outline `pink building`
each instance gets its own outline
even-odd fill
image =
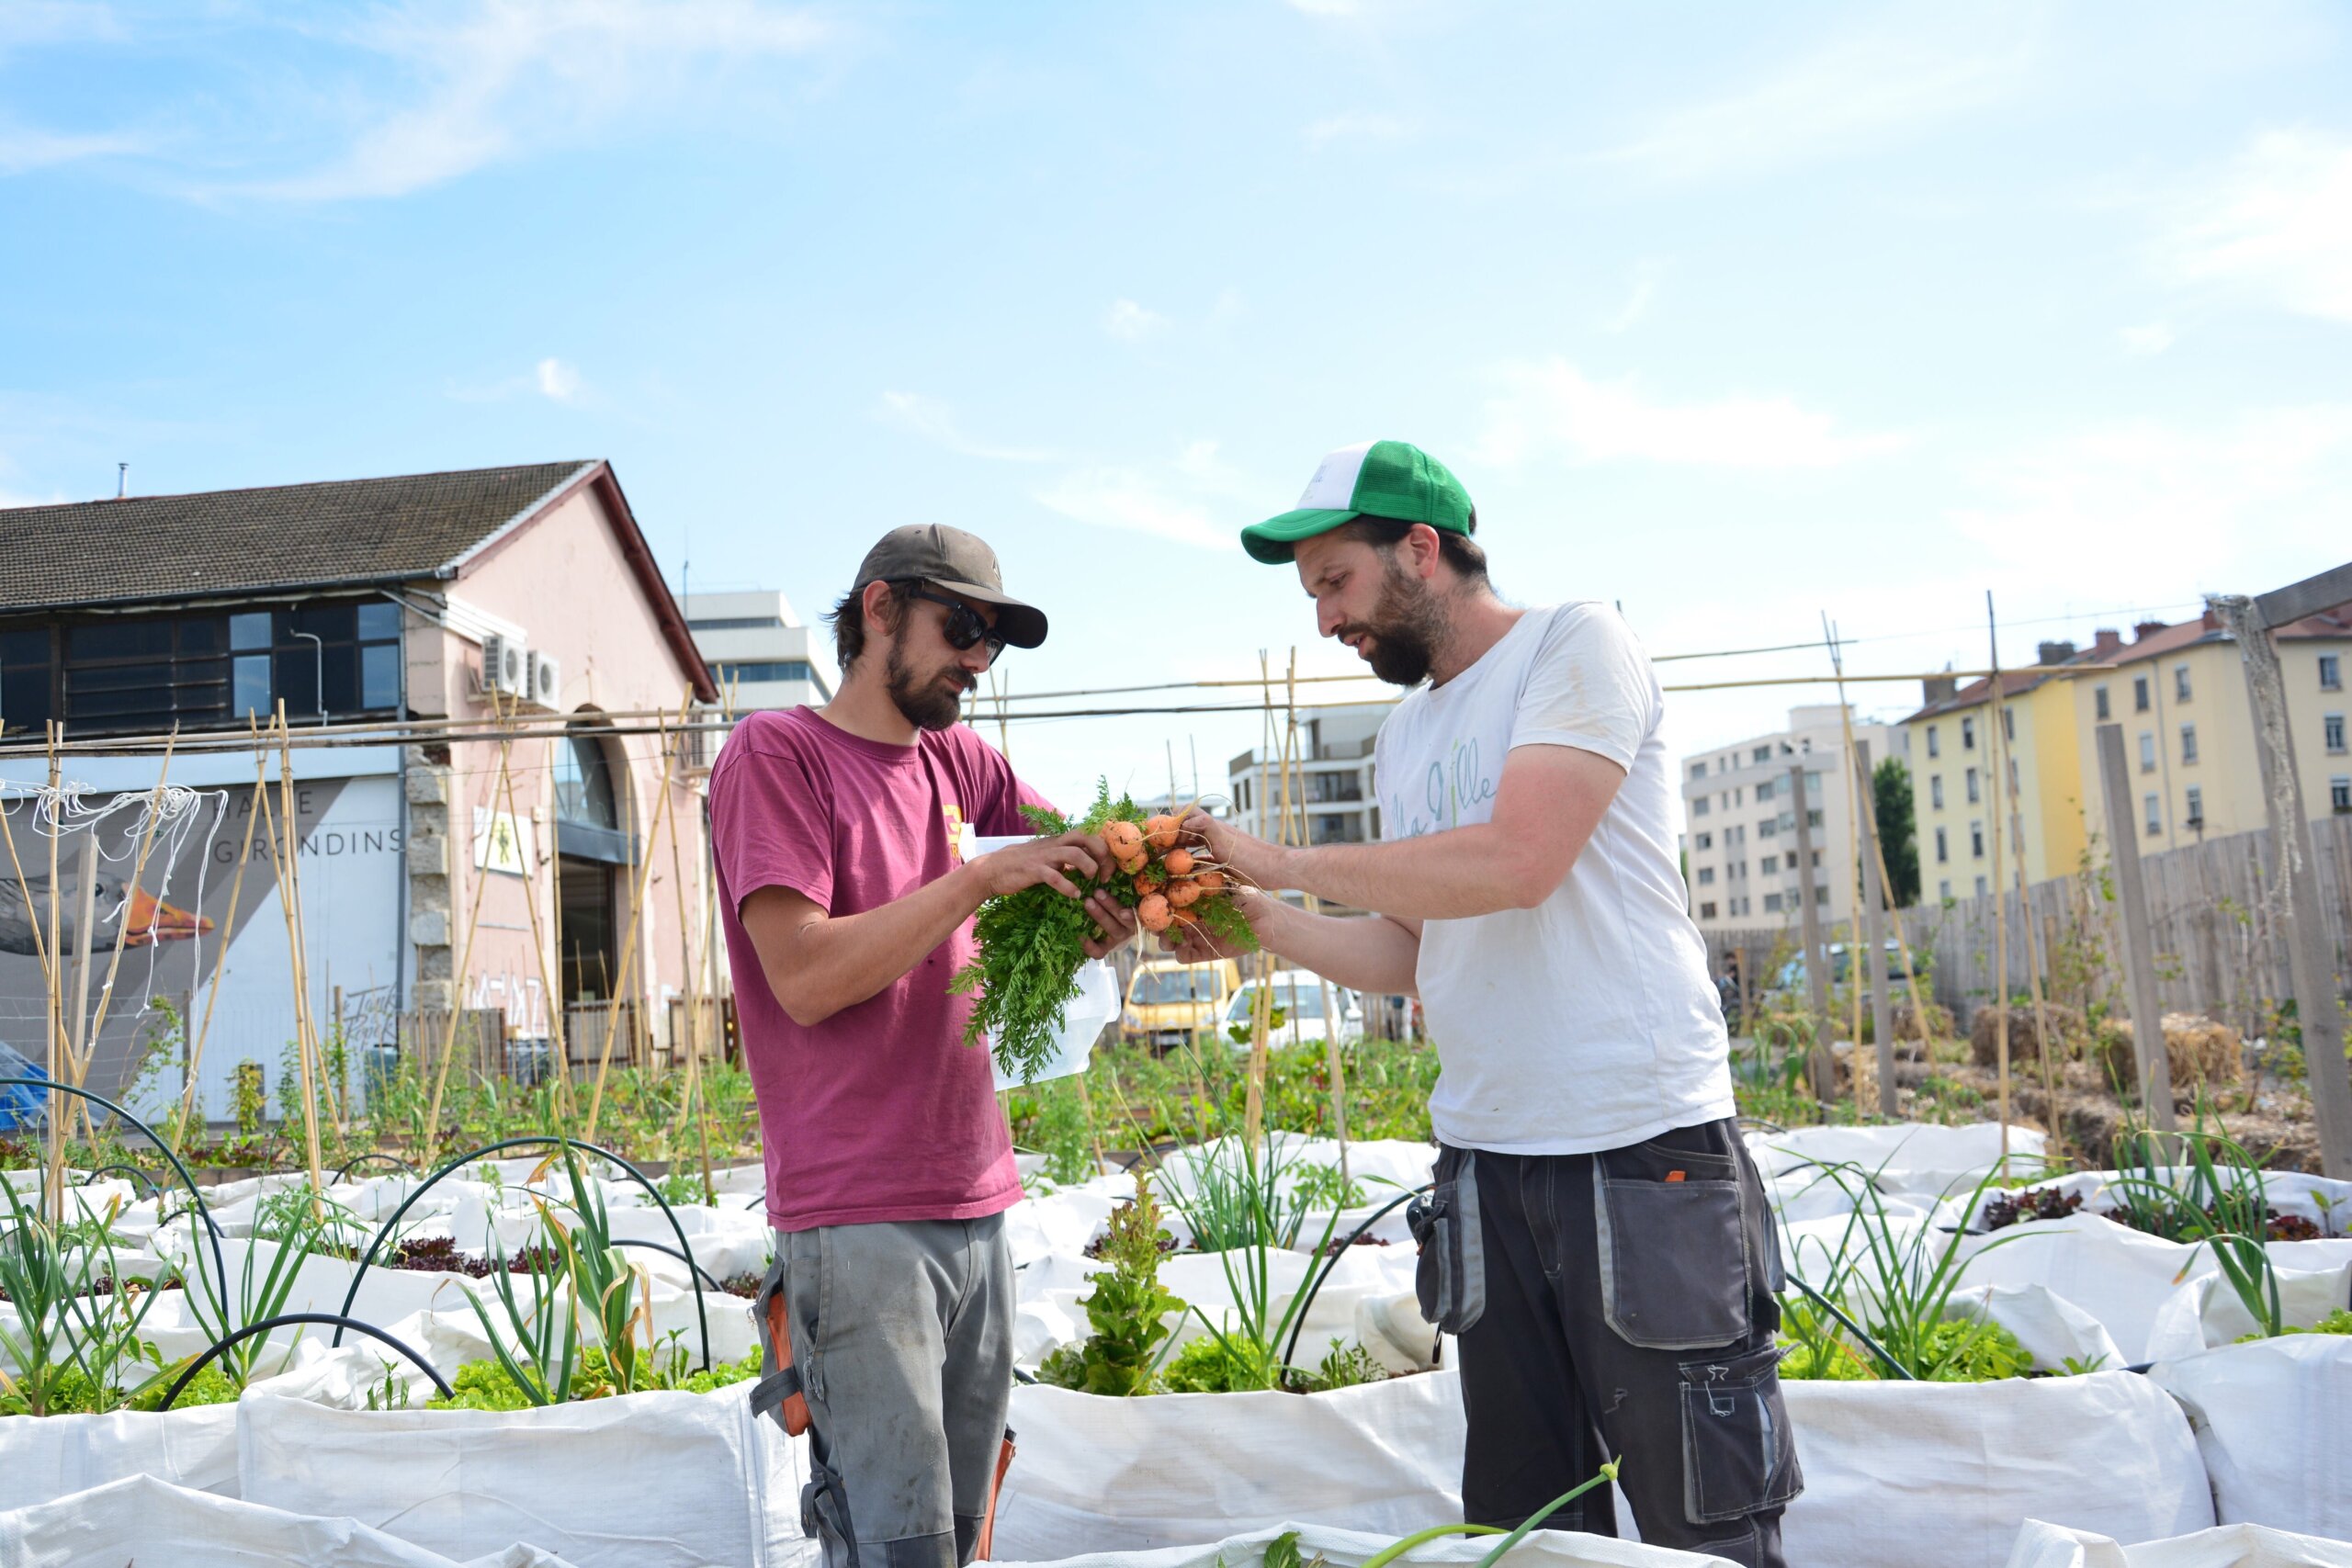
[[[677,998],[707,970],[709,874],[700,787],[716,731],[659,732],[683,711],[716,699],[709,675],[608,464],[586,461],[0,511],[0,766],[12,832],[44,870],[49,853],[23,788],[45,780],[47,721],[64,725],[63,775],[97,799],[152,787],[161,773],[159,736],[177,728],[168,783],[196,791],[130,896],[135,812],[95,823],[88,850],[61,841],[61,866],[96,869],[95,909],[148,922],[125,946],[130,997],[108,1015],[91,1084],[103,1091],[124,1081],[155,997],[212,1023],[197,1078],[216,1118],[237,1060],[276,1065],[288,1038],[296,958],[268,847],[243,848],[255,797],[250,721],[284,705],[290,728],[335,742],[293,749],[302,962],[313,1017],[340,1020],[352,1043],[382,1051],[405,1035],[438,1041],[434,1016],[456,1006],[503,1013],[508,1066],[528,1076],[555,1030],[554,992],[572,1007],[571,1055],[595,1059],[611,1032],[616,1060],[665,1049]],[[41,1060],[41,970],[8,936],[9,902],[0,900],[0,1038]],[[529,722],[524,739],[501,739],[502,715]],[[47,885],[26,890],[35,918],[46,918]]]

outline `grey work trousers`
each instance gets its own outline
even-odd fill
[[[1423,1309],[1456,1319],[1467,1433],[1463,1495],[1468,1519],[1510,1529],[1616,1456],[1623,1464],[1618,1480],[1645,1543],[1719,1555],[1752,1568],[1781,1568],[1780,1516],[1803,1482],[1777,1373],[1781,1266],[1769,1201],[1731,1120],[1672,1131],[1630,1147],[1581,1156],[1534,1156],[1441,1148],[1434,1199],[1421,1218]],[[1614,1534],[1611,1489],[1603,1485],[1548,1518],[1548,1527]]]
[[[1005,1428],[1012,1382],[1015,1282],[1001,1214],[966,1221],[914,1221],[839,1225],[778,1234],[771,1280],[782,1283],[789,1311],[793,1354],[808,1406],[811,1480],[803,1494],[803,1529],[822,1543],[827,1568],[956,1568],[972,1558]]]

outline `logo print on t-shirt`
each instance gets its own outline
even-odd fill
[[[943,806],[943,815],[949,851],[952,862],[960,865],[971,857],[977,844],[977,836],[972,826],[964,819],[959,804],[951,802]]]

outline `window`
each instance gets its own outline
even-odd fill
[[[1736,786],[1733,792],[1733,805],[1745,805],[1745,786]]]
[[[1710,799],[1704,795],[1692,798],[1690,805],[1690,813],[1692,817],[1702,817],[1710,814],[1712,807]]]
[[[2110,719],[2111,712],[2109,688],[2103,684],[2094,688],[2095,711],[2097,722],[2105,722]]]
[[[1940,756],[1939,726],[1930,724],[1926,730],[1927,754],[1931,759]]]
[[[1982,874],[1978,874],[1974,879],[1974,893],[1976,897],[1981,897],[1986,896],[1988,890],[1987,878]]]
[[[1972,766],[1964,772],[1966,802],[1973,804],[1979,803],[1981,796],[1979,771]]]
[[[2176,700],[2181,702],[2190,701],[2192,694],[2190,667],[2186,663],[2176,665]]]
[[[1775,781],[1767,779],[1758,783],[1755,789],[1756,799],[1760,802],[1773,798],[1775,791]]]
[[[735,661],[715,662],[710,666],[721,685],[740,681],[752,683],[793,681],[808,681],[812,678],[810,666],[806,660],[783,660],[779,661]]]
[[[397,709],[401,696],[401,611],[394,603],[347,599],[315,601],[299,607],[181,615],[82,615],[0,632],[0,723],[16,731],[57,717],[85,732],[153,729],[170,727],[242,727],[249,715],[266,719],[281,700],[292,722]]]
[[[1935,859],[1939,863],[1947,863],[1949,859],[1948,836],[1947,828],[1939,825],[1935,830]]]
[[[2343,753],[2346,749],[2345,715],[2338,713],[2324,715],[2323,721],[2324,749],[2331,753]]]
[[[763,616],[703,618],[689,620],[689,629],[696,632],[741,629],[781,628],[786,624],[779,615]]]
[[[2184,764],[2194,763],[2199,760],[2196,728],[2193,724],[2184,724],[2180,728],[2181,759]]]
[[[1700,867],[1697,875],[1697,881],[1700,886],[1712,886],[1715,880],[1715,873],[1713,867]]]
[[[2013,797],[2019,794],[2019,777],[2017,760],[2013,755],[2006,759],[2006,765],[2008,791]]]
[[[2331,809],[2337,813],[2352,813],[2352,777],[2338,775],[2330,780]]]
[[[2014,708],[2005,705],[2001,713],[2004,740],[2013,742],[2015,739]]]
[[[1962,747],[1964,751],[1973,750],[1975,746],[1975,729],[1973,716],[1964,716],[1961,722]]]
[[[1755,747],[1752,752],[1752,761],[1758,763],[1769,761],[1771,756],[1771,748],[1770,744]]]
[[[1706,776],[1707,767],[1703,759],[1690,764],[1690,776],[1694,779],[1699,779]]]
[[[1829,904],[1829,889],[1825,886],[1816,885],[1812,890],[1812,900],[1816,907],[1826,908]]]
[[[1815,829],[1824,827],[1824,812],[1818,809],[1814,809],[1806,812],[1807,826]]]
[[[1780,912],[1782,907],[1782,896],[1779,893],[1768,893],[1764,897],[1764,908],[1767,913]]]
[[[1930,801],[1932,808],[1939,810],[1945,807],[1942,774],[1930,776]]]
[[[2342,688],[2340,654],[2328,653],[2318,656],[2319,682],[2322,690],[2338,690]]]
[[[2157,766],[2157,756],[2154,735],[2149,731],[2142,731],[2139,737],[2140,771],[2143,773],[2154,773]]]
[[[1767,856],[1762,859],[1760,866],[1761,875],[1770,876],[1777,874],[1780,868],[1780,860],[1778,856]]]
[[[1758,838],[1776,836],[1780,824],[1778,818],[1763,819],[1758,825]]]
[[[1812,852],[1810,864],[1817,869],[1821,863],[1821,852],[1817,849]]]
[[[2147,712],[2151,705],[2150,682],[2146,675],[2133,678],[2134,712]]]
[[[1709,832],[1702,832],[1697,835],[1696,843],[1696,848],[1702,851],[1710,850],[1713,846],[1713,834]]]
[[[2144,796],[2145,831],[2148,836],[2156,836],[2162,833],[2161,796],[2154,793],[2149,793]]]
[[[2187,824],[2193,830],[2201,830],[2204,825],[2204,818],[2200,786],[2191,785],[2186,791]]]
[[[558,820],[614,831],[621,827],[617,797],[604,745],[595,734],[575,728],[556,750],[553,779]]]
[[[1699,918],[1702,919],[1714,919],[1717,915],[1717,905],[1713,902],[1701,903],[1699,909]]]
[[[1984,858],[1985,851],[1984,828],[1981,820],[1973,820],[1970,825],[1970,832],[1973,858]]]
[[[1939,883],[1939,899],[1944,901],[1949,901],[1952,898],[1951,883],[1949,879],[1940,879]]]

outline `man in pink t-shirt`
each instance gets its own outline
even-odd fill
[[[1039,803],[998,752],[956,721],[961,699],[1004,646],[1036,648],[1047,630],[1043,613],[1004,594],[994,553],[977,536],[940,525],[898,528],[875,546],[831,616],[844,678],[827,706],[757,713],[739,724],[713,770],[710,793],[714,849],[744,1051],[759,1102],[775,1257],[757,1308],[764,1335],[771,1298],[782,1297],[793,1357],[762,1383],[763,1405],[805,1397],[813,1477],[803,1495],[803,1524],[834,1568],[949,1568],[971,1561],[989,1501],[1011,1386],[1015,1290],[1001,1215],[1023,1195],[988,1054],[962,1040],[972,1000],[948,985],[976,953],[970,921],[982,900],[1045,883],[1066,894],[1110,861],[1099,838],[1075,832],[972,857],[972,838],[1029,834],[1020,805]],[[1099,928],[1098,957],[1134,933],[1132,914],[1099,893],[1086,903]]]

